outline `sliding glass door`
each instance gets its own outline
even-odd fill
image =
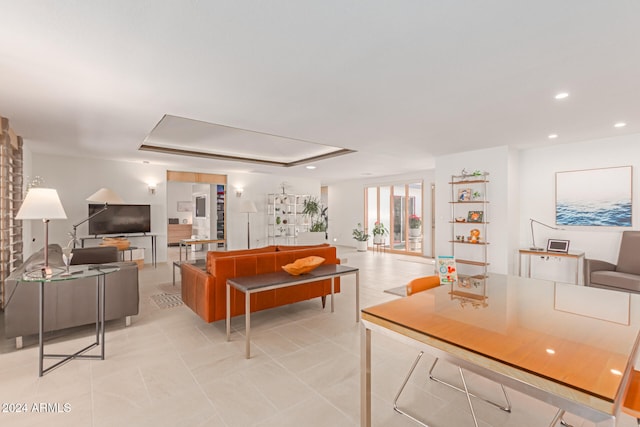
[[[388,234],[384,236],[383,244],[386,250],[397,252],[423,254],[422,248],[424,235],[422,231],[423,203],[422,182],[367,187],[365,191],[366,203],[366,228],[371,235],[376,222],[380,222],[388,230]],[[373,237],[369,242],[369,246],[373,247]]]

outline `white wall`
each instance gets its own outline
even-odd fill
[[[157,235],[157,262],[164,262],[167,258],[167,226],[168,221],[166,167],[157,165],[74,157],[55,156],[31,153],[30,164],[25,164],[25,169],[44,178],[46,186],[57,189],[67,215],[68,220],[52,220],[49,226],[50,242],[65,245],[69,240],[68,234],[72,229],[72,225],[88,217],[88,203],[85,199],[102,187],[108,187],[121,196],[127,204],[151,204],[151,232]],[[227,245],[229,249],[247,248],[247,215],[238,213],[241,198],[236,197],[235,189],[239,187],[244,189],[243,199],[247,197],[256,203],[259,212],[251,215],[251,247],[266,246],[266,193],[281,192],[281,183],[287,183],[287,192],[320,196],[320,181],[316,179],[304,179],[264,174],[238,173],[228,173],[227,178]],[[25,236],[33,236],[35,241],[25,244],[25,257],[43,247],[42,222],[30,221],[25,226]],[[152,262],[149,238],[131,242],[136,246],[149,248],[145,252],[145,263]],[[146,182],[157,182],[156,194],[150,196]],[[87,236],[87,223],[78,227],[78,236]],[[199,170],[194,168],[193,172],[222,173],[221,171]]]
[[[520,216],[520,232],[519,247],[528,247],[532,244],[529,217],[550,225],[555,225],[555,172],[633,165],[633,206],[632,229],[639,229],[640,210],[638,203],[639,198],[640,134],[632,135],[531,149],[522,151],[520,157],[520,194],[522,194]],[[546,244],[548,238],[570,239],[570,250],[584,251],[587,258],[600,259],[616,263],[622,231],[630,228],[614,227],[562,227],[566,230],[551,230],[541,226],[534,226],[536,243],[539,247]],[[568,273],[574,266],[563,266],[563,260],[553,260],[549,263],[538,260],[548,268],[536,268],[536,278],[547,272],[550,278],[558,280],[572,279]],[[583,186],[589,186],[589,182],[585,182]]]
[[[216,212],[215,203],[215,197],[211,195],[216,191],[212,190],[213,185],[207,184],[192,183],[191,186],[191,202],[195,208],[197,197],[205,197],[205,217],[196,217],[194,211],[192,234],[198,238],[205,239],[211,239],[215,238],[212,233],[212,221],[215,225]],[[215,226],[214,224],[213,230],[215,230]]]
[[[510,228],[516,228],[510,222],[510,216],[514,222],[517,217],[518,196],[513,194],[513,186],[509,181],[513,179],[512,164],[516,156],[507,146],[441,156],[436,159],[436,255],[452,255],[452,235],[450,222],[451,218],[451,188],[450,184],[452,175],[460,175],[463,168],[470,172],[480,170],[489,173],[488,196],[489,204],[486,215],[486,219],[489,223],[486,239],[489,243],[488,252],[489,271],[506,274],[509,270],[509,266],[513,257],[509,245]]]
[[[328,231],[330,243],[338,245],[355,247],[355,242],[352,237],[352,231],[358,223],[364,223],[365,200],[364,191],[367,186],[402,184],[413,182],[423,182],[423,230],[424,236],[423,255],[431,256],[431,202],[431,186],[435,180],[435,174],[433,170],[426,170],[420,173],[406,174],[347,181],[328,186],[328,208],[329,224]]]
[[[469,170],[481,169],[490,172],[490,272],[517,272],[517,248],[530,246],[529,217],[550,224],[555,224],[555,172],[564,171],[630,165],[634,166],[633,185],[634,199],[633,229],[639,229],[639,199],[640,134],[599,140],[529,149],[518,152],[502,147],[438,157],[435,169],[416,174],[349,181],[328,186],[329,239],[333,244],[354,246],[350,230],[364,218],[364,188],[368,185],[379,185],[422,180],[424,185],[424,216],[430,212],[430,184],[436,183],[436,254],[450,254],[449,185],[450,177],[465,168]],[[86,198],[101,187],[110,187],[128,203],[150,204],[152,213],[152,232],[158,234],[158,261],[166,261],[167,188],[165,167],[155,165],[47,155],[30,153],[27,142],[25,149],[25,175],[43,177],[46,186],[58,189],[68,220],[53,220],[50,225],[50,242],[66,244],[72,225],[88,216]],[[259,212],[251,215],[251,247],[266,246],[266,193],[280,192],[281,183],[287,182],[287,192],[320,196],[320,180],[292,178],[267,174],[229,173],[227,191],[227,237],[229,249],[246,248],[247,238],[247,215],[238,213],[241,198],[236,197],[235,188],[244,188],[243,197],[255,201]],[[585,250],[587,257],[616,262],[622,228],[571,227],[565,231],[555,231],[537,227],[536,240],[543,243],[549,238],[563,238],[571,241],[571,250]],[[42,223],[30,220],[25,226],[25,256],[42,247]],[[571,279],[571,267],[556,261],[556,267],[547,263],[553,277],[557,280]],[[149,195],[147,181],[158,182],[155,196]],[[87,235],[86,222],[78,230],[78,235]],[[425,255],[430,255],[429,239],[425,236]],[[193,169],[193,172],[222,173],[218,171]],[[146,263],[150,262],[150,251],[145,251]],[[28,242],[31,235],[36,242]],[[149,245],[141,241],[139,246]]]
[[[185,212],[179,212],[177,209],[178,202],[185,202],[192,203],[192,184],[190,183],[172,181],[167,183],[168,190],[167,191],[167,204],[168,218],[178,218],[180,224],[186,223],[187,224],[192,224],[194,212],[193,211]]]
[[[281,184],[285,183],[286,192],[292,194],[305,194],[320,198],[320,180],[311,178],[307,179],[265,174],[254,174],[228,173],[227,178],[229,185],[227,197],[227,235],[229,249],[247,249],[247,218],[249,214],[251,246],[253,248],[267,245],[267,193],[280,193],[282,189]],[[239,213],[241,200],[252,200],[256,205],[258,212],[254,214]],[[236,197],[236,188],[243,188],[242,197]]]
[[[45,181],[44,186],[57,189],[68,219],[64,220],[52,220],[49,225],[49,239],[51,243],[57,243],[63,246],[70,240],[68,234],[72,229],[72,225],[88,217],[88,203],[85,199],[104,186],[116,192],[127,204],[151,204],[151,233],[157,234],[157,251],[158,261],[166,260],[166,226],[167,222],[165,169],[161,167],[147,164],[47,155],[32,153],[31,168],[33,174],[41,176]],[[25,247],[25,256],[43,247],[43,236],[40,230],[41,226],[37,221],[31,221],[32,233],[35,241]],[[132,239],[133,246],[146,247],[145,262],[151,263],[151,246],[149,238]],[[88,223],[86,222],[78,227],[78,236],[88,236]],[[158,182],[155,196],[149,194],[147,182]],[[95,241],[88,241],[87,245],[96,245]]]
[[[328,232],[329,242],[336,245],[349,246],[355,247],[355,242],[352,237],[352,229],[359,223],[363,223],[365,206],[364,201],[364,192],[365,184],[361,181],[346,181],[341,183],[328,186]]]

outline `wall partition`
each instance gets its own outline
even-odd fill
[[[369,247],[374,248],[373,232],[376,222],[382,223],[388,231],[380,244],[386,251],[422,255],[424,238],[423,225],[423,182],[414,182],[388,185],[370,186],[365,188],[366,209],[365,220],[367,231],[373,237],[369,239]]]
[[[16,135],[10,127],[8,119],[0,116],[0,309],[3,309],[6,302],[4,292],[4,281],[13,270],[23,262],[22,221],[14,219],[23,199],[23,144],[22,137]]]

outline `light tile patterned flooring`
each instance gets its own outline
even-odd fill
[[[107,324],[106,361],[73,361],[39,379],[37,375],[37,340],[33,337],[25,338],[25,349],[15,350],[13,340],[0,339],[0,400],[2,404],[27,404],[27,413],[0,413],[0,426],[120,426],[320,427],[359,426],[359,325],[354,322],[354,277],[343,277],[342,292],[336,296],[336,311],[332,314],[315,300],[261,312],[252,316],[252,359],[244,359],[244,317],[234,318],[232,340],[226,343],[224,321],[206,324],[185,306],[160,310],[149,298],[171,284],[171,262],[153,267],[147,265],[140,273],[141,312],[127,328],[122,319]],[[382,290],[400,285],[417,276],[432,274],[434,265],[426,259],[388,254],[360,253],[348,248],[339,248],[339,256],[361,269],[361,306],[365,307],[396,298]],[[416,353],[414,349],[387,338],[373,335],[373,417],[375,426],[412,427],[416,424],[393,411],[391,402]],[[426,371],[432,359],[425,356],[401,400],[401,404],[430,421],[434,427],[472,426],[464,395],[427,380]],[[517,426],[522,427],[547,426],[556,412],[551,406],[510,390],[513,412],[508,415],[481,402],[474,402],[481,427]],[[76,329],[48,335],[47,351],[74,351],[91,337],[91,328]],[[495,384],[470,375],[470,386],[498,399],[501,395]],[[70,411],[57,413],[34,411],[34,403],[69,405]],[[454,378],[456,369],[443,363],[437,369],[441,376]],[[566,419],[577,427],[589,427],[594,425],[569,414]],[[636,421],[624,415],[619,424],[624,427],[634,426]]]

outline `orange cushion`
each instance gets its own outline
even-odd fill
[[[282,266],[283,269],[290,274],[295,276],[307,273],[318,267],[320,265],[325,261],[325,258],[320,257],[316,256],[311,256],[299,259],[292,263]]]

